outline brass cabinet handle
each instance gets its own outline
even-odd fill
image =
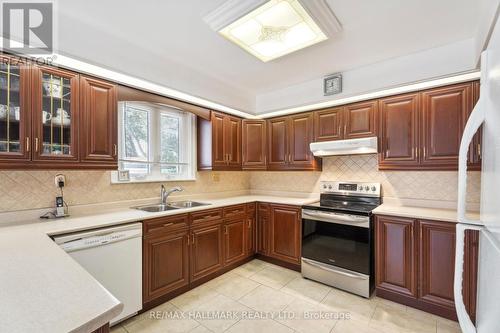
[[[248,229],[251,229],[251,219],[248,219],[247,223],[248,221]]]
[[[167,223],[163,224],[163,227],[167,227],[174,224],[173,222],[169,222],[171,223]]]
[[[479,159],[481,159],[481,145],[479,142],[477,145],[477,154]]]
[[[194,246],[195,242],[195,236],[196,235],[192,234],[192,243]]]
[[[225,234],[228,235],[228,228],[229,227],[225,226]]]
[[[187,246],[191,245],[190,244],[190,236],[188,233],[187,238]]]
[[[26,137],[26,151],[29,152],[30,150],[30,137]]]
[[[114,156],[117,156],[117,145],[116,144],[112,145],[114,146]]]
[[[35,152],[38,152],[39,139],[37,138],[35,138]]]

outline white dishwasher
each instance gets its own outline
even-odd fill
[[[123,312],[111,321],[111,325],[132,316],[142,309],[142,223],[124,225],[80,232],[53,237],[54,241],[106,288],[111,294],[124,304]]]

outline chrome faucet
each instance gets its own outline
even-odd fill
[[[184,190],[180,187],[174,187],[168,190],[168,192],[165,188],[164,185],[161,185],[161,189],[160,196],[162,205],[163,204],[167,204],[167,202],[168,196],[172,193],[177,192],[181,192]]]

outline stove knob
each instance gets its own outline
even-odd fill
[[[362,191],[363,190],[363,186],[359,185],[358,187],[358,191]]]
[[[374,186],[372,186],[371,189],[372,191],[376,191],[376,187]]]
[[[324,183],[323,188],[326,189],[327,187],[326,183],[325,185]]]
[[[328,189],[331,190],[332,190],[332,185],[328,185]]]
[[[365,186],[365,190],[368,191],[369,191],[369,186]]]

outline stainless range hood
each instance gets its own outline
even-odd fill
[[[345,155],[366,154],[377,153],[377,137],[368,137],[370,138],[365,138],[342,140],[319,142],[315,142],[310,144],[310,149],[314,156],[322,157],[322,156]]]

